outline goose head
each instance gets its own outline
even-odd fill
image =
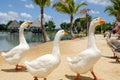
[[[25,28],[30,26],[30,22],[29,22],[25,21],[27,22],[23,22],[21,25],[22,28]]]
[[[56,33],[55,38],[56,39],[60,40],[62,37],[62,36],[67,35],[67,31],[66,33],[64,30],[60,30]]]
[[[67,34],[68,33],[63,30],[59,30],[56,35],[57,36],[62,37],[62,36]]]
[[[100,17],[93,19],[91,23],[95,25],[93,26],[97,26],[102,24],[106,22],[105,20]]]

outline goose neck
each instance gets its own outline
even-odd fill
[[[24,29],[21,25],[19,32],[19,38],[20,44],[27,44],[27,43],[24,36]]]
[[[88,42],[88,48],[96,48],[96,42],[94,33],[95,29],[95,25],[93,24],[91,24],[89,29]]]
[[[60,38],[56,37],[55,38],[53,43],[53,47],[52,54],[58,58],[60,58],[60,54],[59,45]]]

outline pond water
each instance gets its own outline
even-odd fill
[[[0,51],[5,50],[9,50],[14,47],[18,45],[19,43],[19,37],[18,33],[10,33],[12,34],[8,33],[0,33]],[[37,34],[31,33],[26,33],[24,34],[27,42],[30,46],[32,46],[39,43],[40,44],[44,41],[43,38],[43,37],[41,33],[35,33]],[[51,40],[53,40],[55,35],[55,33],[49,33],[49,36]],[[66,35],[68,36],[64,36],[62,39],[62,40],[65,39],[69,39],[70,37],[70,35]]]

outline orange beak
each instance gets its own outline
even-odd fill
[[[29,22],[27,22],[28,27],[32,24]]]
[[[106,21],[104,19],[100,18],[99,21],[101,23],[105,23]]]
[[[64,35],[67,35],[68,33],[64,31]]]

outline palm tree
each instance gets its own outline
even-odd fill
[[[87,23],[86,28],[87,26],[86,33],[86,37],[88,33],[88,32],[91,19],[91,16],[87,13],[91,10],[87,8],[80,10],[80,14],[85,14],[86,21]]]
[[[43,22],[44,20],[44,8],[45,6],[49,6],[51,2],[51,0],[33,0],[34,3],[39,6],[41,10],[40,9],[41,13],[41,26],[44,39],[44,42],[46,42],[50,40],[46,32],[46,29],[43,23],[45,22]]]
[[[105,12],[106,12],[110,15],[111,15],[115,16],[117,21],[120,22],[120,0],[110,0],[112,4],[111,6],[106,6]]]
[[[59,12],[64,13],[69,15],[70,19],[70,31],[72,39],[75,38],[75,33],[74,35],[72,28],[73,30],[73,22],[74,16],[77,12],[81,6],[86,5],[86,3],[84,2],[75,4],[75,1],[73,0],[60,0],[54,4],[53,7]]]
[[[54,22],[51,20],[49,20],[49,21],[45,23],[46,30],[54,31],[52,30],[54,30],[56,26]]]

